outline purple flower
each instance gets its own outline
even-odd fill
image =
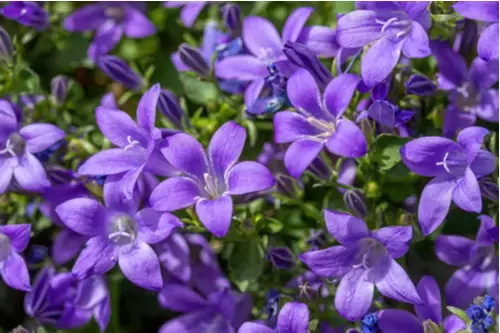
[[[100,55],[96,60],[98,66],[107,76],[116,81],[120,83],[126,87],[133,90],[139,90],[143,85],[143,79],[123,60],[115,56],[111,55]]]
[[[180,18],[183,25],[189,28],[193,25],[199,15],[205,6],[207,1],[165,1],[163,5],[167,8],[177,8],[182,7],[180,15]]]
[[[160,153],[159,146],[161,139],[161,131],[155,127],[156,109],[161,87],[157,83],[141,97],[137,111],[137,125],[127,113],[119,110],[100,107],[96,108],[96,118],[98,126],[106,138],[118,147],[102,151],[90,157],[78,170],[80,174],[96,176],[109,175],[118,175],[122,183],[122,189],[127,198],[131,198],[138,178],[145,171],[162,176],[171,176],[177,173]]]
[[[359,80],[357,76],[352,74],[344,74],[333,79],[326,88],[322,99],[316,82],[310,73],[303,69],[298,69],[287,82],[287,93],[292,105],[296,108],[297,112],[286,111],[277,113],[274,118],[275,138],[275,143],[291,143],[285,155],[285,164],[291,176],[298,178],[318,155],[324,146],[332,153],[340,156],[357,158],[366,154],[367,148],[366,140],[360,129],[351,121],[343,117],[358,84]]]
[[[335,295],[335,306],[340,314],[345,318],[351,320],[358,320],[366,314],[372,303],[375,285],[382,295],[403,302],[415,304],[422,302],[412,282],[402,267],[394,260],[401,257],[407,252],[412,236],[412,230],[411,226],[403,227],[387,227],[373,231],[369,230],[364,221],[357,218],[341,212],[325,210],[324,214],[326,226],[329,232],[341,245],[334,246],[326,249],[308,252],[298,256],[314,273],[322,277],[335,278],[341,279]]]
[[[281,38],[273,25],[267,20],[263,18],[255,16],[246,17],[243,23],[242,34],[242,38],[246,47],[251,54],[249,55],[238,55],[226,58],[215,64],[215,75],[219,78],[230,80],[252,81],[245,90],[245,103],[249,109],[258,98],[265,85],[267,77],[274,74],[267,68],[271,65],[275,65],[280,74],[287,78],[295,71],[295,66],[288,61],[283,51],[284,44],[289,41],[297,41],[305,23],[313,11],[312,7],[302,7],[295,10],[289,17],[285,23]]]
[[[89,58],[95,61],[98,56],[106,54],[112,50],[118,43],[123,35],[132,38],[143,38],[154,34],[156,31],[155,27],[137,6],[129,2],[99,2],[78,9],[64,20],[64,29],[75,32],[95,31],[95,36],[88,50]]]
[[[378,327],[385,333],[399,333],[404,327],[404,332],[415,333],[433,332],[432,330],[428,330],[428,326],[435,324],[439,327],[442,323],[442,315],[440,290],[435,280],[430,276],[423,276],[417,286],[417,290],[422,301],[422,304],[414,305],[416,315],[412,314],[407,311],[399,309],[384,309],[376,314]],[[450,315],[444,319],[444,333],[455,333],[462,329],[466,328],[464,323],[460,319],[454,315]]]
[[[309,317],[309,311],[306,304],[297,302],[289,302],[283,306],[278,316],[276,327],[276,329],[268,327],[262,324],[254,322],[247,322],[242,325],[238,331],[238,333],[271,333],[275,332],[284,333],[308,333]]]
[[[478,41],[477,48],[479,56],[485,60],[498,59],[499,57],[499,37],[498,33],[499,27],[499,4],[495,2],[479,1],[470,2],[466,1],[458,1],[453,7],[457,13],[467,18],[484,22],[490,23],[482,32]]]
[[[477,117],[490,122],[499,122],[498,89],[491,88],[498,80],[498,61],[493,61],[487,62],[479,58],[474,59],[468,71],[466,61],[459,54],[455,52],[448,46],[441,42],[431,42],[432,49],[437,61],[439,72],[437,80],[440,88],[449,92],[449,104],[444,117],[443,134],[447,137],[453,137],[457,131],[469,126],[474,125]]]
[[[31,289],[28,270],[25,262],[23,258],[19,253],[24,251],[29,243],[31,231],[31,224],[19,224],[17,225],[6,225],[0,226],[0,274],[6,284],[12,288],[24,291],[29,291]]]
[[[411,171],[423,176],[434,177],[426,186],[421,195],[418,210],[418,219],[424,235],[428,235],[441,225],[447,214],[452,200],[457,206],[466,211],[479,213],[482,209],[481,193],[477,179],[488,175],[496,169],[496,159],[493,154],[481,149],[482,141],[489,131],[480,127],[469,127],[458,133],[457,142],[441,137],[425,137],[412,140],[400,149],[402,160]]]
[[[163,284],[158,257],[149,245],[161,242],[169,236],[175,228],[183,226],[181,222],[174,215],[167,213],[161,214],[154,211],[150,208],[144,208],[137,212],[137,203],[133,200],[126,200],[123,195],[117,188],[121,182],[111,182],[107,180],[104,189],[104,197],[105,207],[95,200],[87,198],[78,198],[67,201],[57,206],[56,212],[67,227],[80,234],[89,237],[85,248],[80,254],[72,270],[73,274],[81,280],[96,275],[101,275],[112,269],[115,265],[117,260],[124,275],[132,282],[146,289],[159,290]]]
[[[436,92],[436,85],[430,79],[423,75],[413,74],[409,78],[404,84],[405,89],[407,93],[419,96],[425,96],[434,95]]]
[[[63,75],[58,75],[51,80],[51,95],[54,101],[57,105],[63,105],[66,99],[68,91],[68,87],[70,83],[70,79],[67,76]]]
[[[33,155],[45,150],[64,137],[65,133],[54,125],[42,123],[35,123],[20,128],[20,123],[15,112],[10,104],[5,100],[0,100],[0,194],[4,193],[14,177],[20,187],[26,191],[40,192],[51,186],[43,167],[38,159]]]
[[[104,278],[100,276],[92,277],[80,281],[74,277],[71,273],[56,273],[53,267],[45,267],[39,272],[34,284],[33,290],[26,294],[24,301],[24,308],[26,313],[37,320],[39,324],[44,325],[48,324],[53,326],[58,329],[72,329],[81,327],[85,325],[94,317],[99,326],[100,330],[104,332],[110,320],[111,310],[109,292]]]
[[[151,195],[150,204],[156,211],[173,211],[195,205],[196,212],[200,220],[208,231],[219,237],[225,236],[229,229],[233,213],[233,203],[231,196],[251,193],[265,190],[274,186],[275,182],[271,172],[263,165],[254,161],[237,162],[242,152],[246,137],[246,130],[234,122],[230,121],[221,126],[213,136],[206,152],[201,144],[188,134],[180,133],[166,138],[161,151],[169,162],[184,174],[182,177],[172,177],[159,184]]]
[[[44,10],[42,6],[38,3],[34,1],[13,1],[15,2],[10,2],[5,6],[1,8],[0,13],[8,19],[17,21],[21,24],[28,26],[33,27],[38,30],[43,30],[47,28],[49,24],[49,16],[48,12]]]
[[[481,224],[475,241],[461,236],[447,235],[441,235],[437,237],[435,245],[436,253],[439,259],[449,265],[460,267],[450,278],[445,287],[445,294],[449,305],[463,308],[467,306],[478,296],[483,295],[485,291],[496,298],[498,294],[498,256],[496,253],[494,239],[491,238],[490,230],[495,227],[493,219],[485,215],[480,215]]]
[[[364,83],[371,87],[384,80],[396,66],[402,52],[407,58],[423,58],[430,55],[429,42],[426,31],[430,26],[430,18],[428,8],[429,1],[421,1],[417,2],[395,2],[387,3],[372,2],[364,3],[366,8],[346,14],[339,19],[337,27],[337,41],[343,48],[358,48],[373,43],[363,56],[361,63],[361,72]]]

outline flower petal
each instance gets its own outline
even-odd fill
[[[336,118],[342,116],[345,111],[348,107],[360,81],[359,76],[352,74],[341,74],[332,80],[325,89],[324,96],[324,104],[327,110]]]
[[[421,25],[417,22],[413,20],[411,32],[407,40],[404,42],[402,51],[405,56],[409,58],[424,58],[430,55],[431,51],[429,45],[429,39],[427,33]]]
[[[299,255],[299,259],[304,263],[318,276],[326,278],[342,278],[352,267],[353,262],[357,254],[357,251],[341,246],[333,246],[325,249],[307,252]]]
[[[454,10],[461,15],[467,18],[480,21],[489,22],[498,22],[499,18],[499,6],[497,2],[479,1],[470,2],[468,1],[459,1],[453,5]]]
[[[84,31],[93,30],[97,28],[105,22],[106,18],[105,11],[108,5],[100,3],[96,3],[98,4],[88,5],[79,9],[75,11],[69,16],[65,19],[64,24],[64,28],[69,31],[75,31],[79,32]]]
[[[190,280],[191,276],[190,253],[189,245],[184,237],[178,233],[174,233],[163,242],[155,245],[155,249],[158,255],[161,264],[164,269],[175,277],[182,281],[187,282]]]
[[[98,201],[87,198],[75,198],[67,201],[57,206],[55,210],[65,225],[69,228],[80,234],[90,236],[94,236],[99,234],[105,230],[105,225],[106,210]]]
[[[437,283],[433,277],[429,276],[423,276],[419,282],[417,286],[417,290],[423,302],[423,305],[415,305],[414,307],[417,315],[422,322],[429,319],[438,324],[442,322],[441,298],[440,289]]]
[[[472,62],[470,69],[470,78],[474,85],[479,91],[488,89],[498,81],[499,77],[498,68],[499,64],[495,61],[486,61],[478,57],[476,57]]]
[[[471,160],[476,157],[477,154],[481,147],[485,137],[490,131],[485,128],[476,126],[472,126],[464,129],[460,131],[457,137],[457,142],[461,145],[467,150],[469,157],[473,157]]]
[[[469,262],[470,258],[470,254],[472,249],[475,244],[473,240],[466,238],[462,236],[448,235],[440,235],[436,238],[435,245],[435,251],[438,258],[445,263],[449,265],[457,266],[461,266],[465,265]]]
[[[470,305],[475,297],[483,295],[487,285],[483,279],[484,275],[480,272],[476,270],[461,268],[452,275],[445,286],[445,294],[447,302],[450,306],[464,308]],[[498,279],[498,275],[496,275],[496,279]]]
[[[439,227],[444,220],[448,212],[451,202],[453,190],[455,186],[455,180],[447,177],[436,177],[427,184],[422,192],[418,208],[418,213],[419,223],[422,229],[423,235],[430,235],[435,229]]]
[[[26,147],[29,152],[33,153],[37,153],[47,149],[58,141],[64,138],[65,134],[62,130],[51,124],[35,123],[36,124],[31,124],[24,127],[19,132],[26,141]]]
[[[19,254],[15,252],[11,252],[9,258],[3,262],[3,266],[0,272],[5,283],[10,287],[18,290],[27,291],[31,290],[30,280],[28,270],[26,264],[24,260]]]
[[[233,80],[250,81],[266,77],[269,73],[266,64],[254,56],[248,55],[237,55],[223,59],[215,63],[215,75],[219,78],[229,80]]]
[[[145,208],[136,213],[136,220],[139,225],[139,237],[147,243],[150,244],[154,244],[164,240],[171,235],[174,230],[183,226],[182,222],[175,216],[169,213],[164,213],[162,214],[155,211],[151,208]]]
[[[303,68],[299,68],[288,80],[286,88],[288,97],[293,106],[303,114],[312,116],[321,119],[325,118],[325,115],[322,109],[321,102],[321,95],[317,83],[309,72]]]
[[[337,127],[332,135],[326,143],[327,149],[332,153],[340,156],[354,158],[358,158],[364,156],[368,149],[366,139],[361,129],[353,122],[347,119],[343,118],[337,122]]]
[[[141,240],[135,242],[130,249],[122,250],[119,255],[118,261],[122,272],[131,282],[143,288],[150,290],[158,291],[162,288],[163,284],[159,260],[156,254],[150,246]]]
[[[246,322],[238,329],[238,333],[271,333],[275,332],[274,330],[268,327],[263,324],[251,322]]]
[[[308,49],[312,51],[316,55],[321,58],[332,58],[336,56],[340,48],[338,44],[335,30],[329,27],[325,26],[311,26],[303,28],[297,41],[299,43],[306,45]]]
[[[382,295],[402,302],[414,304],[421,304],[422,301],[412,281],[402,267],[393,259],[389,270],[384,278],[376,283],[377,288]]]
[[[478,53],[480,57],[486,60],[498,60],[499,56],[499,24],[495,23],[490,25],[482,32],[478,42]]]
[[[355,48],[364,46],[380,38],[381,34],[381,26],[377,22],[377,14],[375,11],[367,10],[356,10],[343,16],[338,20],[337,27],[337,42],[344,48]]]
[[[416,316],[404,310],[396,309],[385,309],[380,311],[378,315],[378,325],[381,330],[385,333],[400,333],[403,327],[404,331],[408,333],[422,333],[424,330],[420,321]]]
[[[246,88],[244,94],[244,101],[247,108],[250,108],[258,98],[265,84],[265,82],[264,78],[259,78],[261,79],[256,79],[251,82],[250,83]]]
[[[456,333],[466,328],[466,323],[456,315],[448,315],[444,320],[443,326],[446,333]]]
[[[335,306],[340,315],[348,320],[355,321],[361,319],[362,316],[366,314],[370,307],[373,300],[374,284],[365,280],[365,270],[362,268],[353,268],[343,277],[339,285],[335,294]]]
[[[452,50],[445,42],[433,41],[431,44],[432,53],[436,58],[439,74],[446,83],[446,86],[441,88],[448,89],[459,86],[467,79],[468,71],[466,63],[462,56]]]
[[[13,173],[13,163],[12,165],[13,160],[10,158],[0,158],[0,195],[4,193],[7,189],[11,182],[12,177]]]
[[[470,168],[467,168],[464,177],[459,180],[458,181],[453,191],[453,199],[454,203],[462,209],[466,211],[480,213],[482,209],[482,203],[481,194],[478,182],[473,172]]]
[[[208,149],[208,154],[211,164],[214,168],[215,176],[220,180],[224,179],[226,173],[238,160],[243,150],[246,138],[246,130],[235,122],[233,121],[229,121],[224,124],[216,131],[211,140]]]
[[[99,128],[107,139],[117,146],[123,148],[131,145],[132,140],[138,141],[142,147],[147,147],[148,141],[145,131],[138,126],[128,114],[122,111],[114,109],[109,109],[102,107],[98,107],[96,110],[96,120]]]
[[[292,12],[288,17],[283,27],[282,38],[283,43],[290,41],[296,41],[298,38],[306,22],[313,11],[313,7],[299,7]]]
[[[111,175],[120,173],[139,168],[143,166],[147,159],[146,152],[139,150],[126,150],[119,148],[115,148],[102,151],[90,157],[84,164],[79,167],[78,172],[79,174],[100,176],[101,175]]]
[[[369,87],[372,87],[381,82],[389,76],[399,60],[404,41],[394,42],[387,37],[382,37],[376,42],[365,52],[361,61],[361,72],[364,83]]]
[[[0,226],[0,234],[6,235],[9,239],[10,244],[16,252],[23,252],[26,248],[29,242],[31,235],[31,224],[17,224],[15,225],[6,225]]]
[[[43,191],[51,185],[47,177],[43,166],[36,157],[29,153],[26,153],[19,161],[18,167],[15,167],[13,171],[15,179],[22,188],[29,191],[38,192]]]
[[[303,303],[295,302],[286,303],[280,311],[277,321],[277,330],[281,333],[308,333],[309,317],[309,311],[307,305]]]
[[[181,285],[180,284],[166,283],[163,288],[158,295],[158,300],[161,306],[167,309],[171,310],[175,312],[188,312],[188,313],[197,311],[209,306],[209,303],[199,294],[187,286]]]
[[[126,16],[124,22],[124,31],[126,36],[132,38],[142,38],[150,36],[156,32],[156,28],[152,23],[140,10],[133,8],[129,6],[126,10]]]
[[[271,22],[266,19],[256,16],[249,16],[244,19],[242,30],[242,37],[245,45],[251,53],[257,57],[261,57],[267,55],[276,60],[277,57],[282,54],[282,41],[277,31]]]
[[[299,178],[302,174],[312,162],[319,154],[323,147],[323,143],[313,140],[305,139],[301,139],[292,143],[288,148],[285,154],[284,162],[287,169],[289,173],[292,177]]]
[[[207,3],[203,1],[193,1],[192,3],[188,3],[184,5],[183,9],[181,10],[180,17],[182,23],[188,28],[192,27],[196,20],[199,15]],[[176,1],[171,1],[174,2]]]
[[[157,104],[161,89],[159,84],[156,84],[148,90],[141,98],[138,105],[137,110],[137,123],[151,135],[152,135],[155,128],[155,124]]]
[[[496,159],[493,154],[489,152],[484,150],[480,150],[475,158],[469,166],[473,173],[475,174],[476,178],[480,178],[490,174],[494,172],[496,168]]]
[[[394,259],[397,259],[405,255],[408,250],[412,237],[412,226],[389,226],[373,231],[372,235],[384,245],[389,252],[391,257]]]
[[[267,167],[257,162],[249,161],[236,164],[233,168],[230,169],[227,179],[228,190],[231,195],[238,195],[261,191],[271,188],[275,185],[274,177]]]
[[[67,263],[76,257],[80,251],[84,246],[88,239],[86,236],[77,233],[67,228],[65,228],[59,232],[54,239],[52,245],[51,253],[55,264],[59,265],[63,265]]]
[[[346,246],[355,244],[362,238],[369,236],[369,231],[365,222],[351,215],[342,212],[325,209],[324,212],[324,217],[327,230],[335,239],[339,243]]]
[[[160,211],[173,211],[191,206],[196,202],[196,198],[200,196],[201,194],[199,186],[191,179],[186,177],[174,177],[166,180],[159,184],[152,192],[150,198],[150,204],[153,209]]]
[[[174,167],[187,174],[196,177],[203,182],[204,179],[204,175],[207,171],[207,164],[204,150],[201,144],[191,136],[183,133],[180,133],[164,139],[161,151],[165,157]]]
[[[233,211],[233,203],[231,197],[224,195],[217,199],[213,200],[202,199],[197,202],[196,207],[196,212],[200,220],[207,230],[216,236],[221,237],[225,236],[229,229],[231,223]]]
[[[320,133],[318,129],[309,123],[305,117],[299,113],[287,111],[283,111],[276,114],[273,119],[274,127],[274,138],[276,143],[287,143],[299,140],[304,139],[309,136],[314,136]]]

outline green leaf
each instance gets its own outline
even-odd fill
[[[211,82],[203,81],[194,76],[184,72],[179,74],[180,80],[184,90],[186,97],[192,101],[199,104],[206,104],[211,101],[215,101],[217,96],[218,91],[216,86]]]
[[[467,315],[464,310],[455,307],[449,306],[447,308],[450,312],[458,317],[466,323],[468,324],[470,321],[469,317]]]
[[[255,241],[249,240],[247,241],[235,243],[229,261],[229,269],[231,273],[232,279],[239,287],[241,291],[245,291],[251,281],[255,281],[259,278],[262,272],[264,264],[264,252],[260,244]]]
[[[401,161],[400,151],[399,151],[402,146],[410,140],[407,138],[403,138],[398,136],[386,134],[382,134],[376,138],[371,147],[371,161],[379,163],[380,170],[385,171],[389,170]]]

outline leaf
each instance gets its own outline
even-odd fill
[[[263,270],[264,262],[264,252],[260,244],[255,241],[249,240],[250,241],[239,242],[235,243],[233,250],[229,259],[229,268],[233,281],[240,287],[241,291],[245,291],[251,281],[255,281],[259,278]]]
[[[447,306],[447,308],[450,312],[458,317],[466,323],[468,324],[470,322],[470,318],[467,315],[464,310],[455,307],[449,306]]]
[[[379,163],[380,170],[385,171],[389,170],[401,161],[400,149],[403,145],[409,141],[409,138],[403,138],[398,136],[386,134],[382,134],[376,138],[371,147],[371,161]]]
[[[203,81],[194,76],[184,72],[179,74],[179,78],[183,87],[186,97],[192,101],[199,104],[207,104],[208,102],[216,100],[217,95],[218,91],[216,86],[211,82]]]

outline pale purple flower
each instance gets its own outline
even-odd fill
[[[466,308],[473,301],[475,297],[480,296],[486,293],[493,296],[498,301],[499,274],[498,267],[498,256],[495,248],[495,244],[494,240],[491,236],[491,229],[495,227],[495,223],[491,217],[482,214],[479,218],[481,222],[475,241],[462,236],[448,235],[441,235],[437,237],[435,245],[436,253],[439,259],[449,265],[456,266],[459,268],[449,279],[445,287],[445,294],[449,305],[462,308]]]
[[[290,302],[285,304],[279,313],[276,325],[276,328],[271,328],[263,324],[255,322],[247,322],[242,325],[238,331],[238,333],[271,333],[275,332],[284,333],[308,333],[309,317],[309,311],[306,304],[298,302]]]
[[[395,260],[405,255],[408,249],[412,236],[412,226],[402,227],[404,226],[387,227],[372,231],[368,229],[364,221],[344,213],[336,211],[324,210],[326,226],[330,234],[341,244],[325,249],[304,253],[298,257],[317,275],[323,277],[341,279],[335,294],[335,306],[340,315],[349,320],[359,320],[366,314],[372,304],[375,285],[382,295],[405,303],[420,304],[421,300],[412,281],[404,270]]]
[[[167,8],[177,8],[182,7],[180,15],[180,18],[183,25],[189,28],[192,27],[198,17],[203,9],[206,5],[206,1],[165,1],[163,5]]]
[[[137,110],[137,123],[125,112],[115,109],[109,109],[105,107],[97,107],[96,112],[96,118],[98,126],[108,140],[118,147],[102,151],[90,157],[78,170],[79,174],[95,176],[110,175],[119,175],[122,183],[121,189],[127,197],[131,199],[138,178],[145,171],[161,176],[171,176],[177,173],[160,152],[159,147],[162,136],[160,129],[155,127],[156,109],[161,87],[157,83],[141,97]]]
[[[233,202],[231,196],[240,195],[261,191],[271,188],[276,183],[270,171],[262,164],[251,161],[237,163],[243,149],[246,138],[246,130],[234,122],[230,121],[221,126],[212,137],[207,152],[197,140],[183,132],[165,139],[161,151],[169,162],[176,168],[182,172],[183,176],[170,178],[159,184],[151,195],[150,204],[156,211],[173,211],[195,205],[196,212],[201,222],[210,232],[219,237],[223,236],[228,232],[233,214]]]
[[[471,2],[467,1],[458,1],[453,7],[459,14],[467,18],[484,22],[489,24],[482,32],[478,41],[477,48],[479,56],[485,60],[498,59],[499,57],[499,37],[498,33],[499,27],[499,5],[497,2],[479,1],[475,1]]]
[[[51,325],[55,328],[60,329],[73,329],[83,327],[94,317],[101,331],[104,332],[109,322],[111,313],[111,308],[109,292],[104,277],[98,276],[88,278],[80,281],[73,276],[72,273],[56,273],[54,268],[49,266],[42,269],[37,276],[34,283],[33,290],[26,294],[24,301],[24,309],[27,314],[32,317],[41,325]]]
[[[0,13],[5,17],[10,20],[14,20],[24,25],[29,26],[41,31],[47,28],[49,24],[49,15],[47,11],[41,6],[39,2],[33,1],[12,1],[0,9]]]
[[[457,143],[449,139],[440,137],[426,137],[415,139],[404,145],[400,150],[403,161],[410,170],[420,175],[434,178],[426,186],[421,195],[418,210],[418,219],[424,235],[429,235],[441,225],[447,215],[452,199],[457,206],[466,211],[480,213],[482,209],[482,204],[480,188],[477,179],[488,175],[496,169],[496,157],[488,151],[481,149],[482,143],[488,132],[485,128],[477,127],[468,127],[458,134]]]
[[[169,213],[160,214],[147,207],[137,212],[138,205],[135,200],[127,200],[119,190],[120,184],[118,180],[114,182],[107,180],[104,189],[104,197],[105,207],[95,200],[87,198],[78,198],[67,201],[57,206],[56,212],[67,227],[80,234],[89,237],[85,248],[80,254],[72,270],[73,274],[80,280],[97,275],[101,275],[112,269],[117,261],[124,275],[132,282],[146,289],[159,290],[163,285],[158,257],[150,245],[158,243],[166,239],[175,228],[183,226],[178,218]]]
[[[0,194],[4,193],[14,177],[19,187],[27,191],[40,192],[51,186],[41,162],[33,155],[45,150],[64,137],[65,133],[54,125],[42,123],[35,123],[22,127],[16,113],[9,102],[5,100],[0,100]]]
[[[499,96],[498,89],[493,87],[498,80],[498,61],[491,61],[487,62],[478,57],[474,59],[469,70],[465,60],[462,56],[452,50],[449,46],[442,42],[433,41],[431,44],[433,54],[436,58],[439,71],[437,81],[440,89],[445,90],[449,92],[449,105],[446,110],[443,122],[443,134],[447,137],[454,137],[457,131],[475,124],[477,118],[490,122],[499,122],[499,107],[498,102]]]
[[[430,28],[430,18],[428,10],[429,1],[420,1],[416,2],[363,2],[364,9],[356,10],[341,17],[337,25],[337,41],[343,48],[358,48],[373,43],[363,56],[361,63],[361,72],[364,83],[371,87],[384,80],[392,72],[399,60],[401,52],[408,58],[423,58],[430,55],[429,42],[426,30]]]
[[[359,78],[352,74],[344,74],[335,78],[328,84],[322,97],[315,81],[311,74],[304,69],[298,69],[287,82],[287,94],[292,104],[298,112],[286,111],[277,113],[274,118],[275,136],[275,143],[292,143],[287,150],[284,160],[286,166],[291,176],[298,178],[314,160],[325,146],[329,152],[339,156],[357,158],[366,154],[367,148],[366,140],[362,132],[357,125],[343,116],[359,83]]]
[[[29,242],[31,234],[31,224],[19,224],[17,225],[4,225],[0,226],[0,274],[5,284],[12,288],[24,291],[28,291],[31,290],[29,274],[24,258],[19,254],[26,249]]]
[[[121,39],[122,35],[132,38],[142,38],[150,36],[156,32],[155,27],[137,5],[132,2],[127,2],[117,1],[115,2],[99,2],[82,7],[78,9],[65,19],[64,24],[64,28],[69,31],[78,32],[91,31],[95,32],[94,38],[88,49],[89,58],[94,61],[100,55],[106,54],[112,50],[118,43]]]

